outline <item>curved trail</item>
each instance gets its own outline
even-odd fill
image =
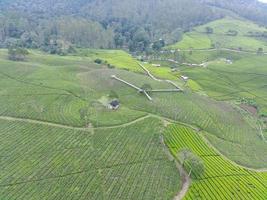
[[[180,191],[174,198],[174,200],[182,200],[185,196],[186,194],[189,189],[191,181],[190,178],[187,173],[180,164],[179,165],[177,161],[176,160],[176,165],[179,171],[180,175],[182,179],[182,186]]]
[[[148,114],[144,116],[136,119],[132,121],[122,124],[117,125],[109,126],[87,128],[71,126],[66,125],[62,124],[54,123],[45,121],[30,119],[26,118],[22,118],[6,116],[0,116],[0,120],[15,121],[24,122],[28,123],[44,125],[60,128],[70,129],[75,130],[85,131],[89,131],[103,129],[110,129],[124,127],[128,126],[143,120],[147,118],[152,117],[152,115]]]
[[[162,135],[161,137],[161,143],[163,146],[165,152],[168,157],[171,161],[175,161],[175,164],[179,172],[180,176],[182,180],[182,184],[180,190],[173,199],[176,200],[182,200],[185,196],[189,189],[191,182],[190,178],[187,173],[183,168],[180,163],[176,160],[169,150],[169,149],[166,145],[164,141],[164,139]]]

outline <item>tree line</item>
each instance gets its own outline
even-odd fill
[[[74,47],[89,48],[123,48],[135,52],[142,51],[158,51],[165,45],[174,43],[180,40],[183,33],[190,30],[195,26],[203,24],[213,20],[221,18],[232,13],[238,5],[241,0],[227,1],[221,2],[205,0],[143,0],[127,0],[123,1],[117,0],[72,0],[66,1],[60,0],[46,1],[26,0],[28,1],[15,0],[11,1],[0,1],[0,47],[7,47],[14,46],[30,48],[38,48],[50,53],[65,54],[74,51]],[[258,9],[259,17],[264,15],[260,9]],[[227,34],[237,34],[232,31]]]

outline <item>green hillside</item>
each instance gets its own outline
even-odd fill
[[[266,63],[267,59],[267,55],[244,55],[244,57],[234,61],[231,65],[225,63],[224,61],[212,62],[205,68],[197,68],[193,69],[187,68],[182,71],[189,76],[204,88],[208,95],[218,100],[239,100],[243,98],[246,99],[252,99],[257,107],[260,115],[267,115],[266,84],[267,69],[264,63]],[[226,56],[229,58],[232,58],[238,53],[232,53]]]
[[[267,45],[266,41],[264,41],[260,38],[253,35],[256,33],[262,33],[260,34],[266,33],[267,29],[260,26],[249,21],[227,17],[222,19],[214,21],[204,25],[194,28],[192,32],[185,33],[182,40],[176,44],[167,47],[167,49],[191,49],[189,48],[197,49],[220,48],[239,49],[247,51],[256,51],[260,48],[266,49]],[[208,27],[212,29],[212,33],[206,33],[206,28]]]

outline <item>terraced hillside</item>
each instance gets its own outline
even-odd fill
[[[125,127],[96,129],[90,129],[78,130],[70,128],[59,128],[33,123],[28,123],[16,121],[0,120],[1,149],[0,199],[8,199],[12,200],[23,199],[62,199],[66,198],[77,199],[117,199],[123,196],[127,199],[170,199],[177,191],[179,187],[179,176],[176,168],[173,162],[169,161],[159,141],[159,137],[162,124],[159,120],[148,118],[141,121]]]

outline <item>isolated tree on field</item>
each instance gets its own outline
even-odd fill
[[[193,154],[194,155],[191,155],[187,161],[189,168],[190,168],[189,175],[190,176],[194,178],[200,177],[204,173],[205,169],[204,163],[201,159],[201,158]],[[193,176],[191,175],[193,172]]]
[[[189,55],[192,55],[193,53],[193,49],[194,48],[190,47]]]
[[[102,64],[103,61],[100,59],[98,58],[93,61],[98,64]]]
[[[263,48],[258,48],[257,53],[258,54],[263,54]]]
[[[84,107],[79,110],[80,116],[81,121],[85,122],[85,124],[87,124],[89,119],[89,118],[88,114],[89,116],[88,109],[87,107]]]
[[[206,29],[206,33],[209,34],[213,34],[214,30],[210,27],[209,27],[204,28]]]
[[[238,31],[230,29],[229,31],[228,29],[228,33],[227,31],[226,35],[231,36],[237,36],[238,35]]]
[[[177,153],[177,157],[180,162],[182,165],[183,167],[185,162],[185,161],[189,159],[189,158],[192,153],[190,149],[185,149],[187,148],[183,149]]]
[[[26,55],[28,55],[29,54],[27,50],[19,47],[10,47],[8,50],[8,56],[9,60],[16,61],[24,61],[26,57]]]
[[[186,62],[187,57],[185,53],[186,52],[183,52],[180,57],[180,62]]]
[[[182,150],[178,152],[177,157],[180,162],[184,168],[188,171],[190,177],[191,176],[193,178],[197,178],[201,176],[205,172],[205,168],[204,163],[200,157],[196,155],[189,149],[182,149]]]

